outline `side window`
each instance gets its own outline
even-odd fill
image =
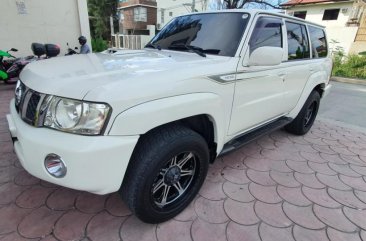
[[[260,17],[257,21],[257,22],[253,31],[249,43],[250,50],[250,54],[257,48],[265,46],[279,47],[282,48],[282,31],[281,29],[282,23],[280,19],[271,17]]]
[[[301,59],[305,59],[310,58],[309,43],[309,42],[305,26],[301,24],[286,22],[287,35],[288,45],[288,60]]]
[[[308,26],[309,32],[312,48],[312,52],[313,58],[317,58],[326,57],[328,53],[327,50],[327,41],[325,35],[324,30],[321,29],[316,27]]]

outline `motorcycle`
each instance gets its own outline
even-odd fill
[[[14,81],[9,81],[13,78],[18,76],[21,70],[20,68],[20,71],[16,63],[19,59],[20,58],[16,58],[8,52],[17,52],[18,50],[14,48],[9,49],[11,50],[5,51],[0,50],[0,80],[3,80],[5,83],[10,84],[17,83]],[[4,58],[8,58],[9,59],[4,59]]]
[[[67,48],[68,46],[67,53],[66,52],[65,56],[68,56],[76,54],[80,54],[78,53],[74,50],[78,50],[78,47],[73,48],[75,49],[70,48],[69,43],[67,43]]]

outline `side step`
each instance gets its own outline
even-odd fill
[[[220,156],[224,155],[239,148],[248,143],[275,130],[279,129],[291,122],[294,119],[286,117],[282,117],[278,119],[268,123],[262,126],[260,126],[241,135],[232,140],[224,145],[223,149],[219,155]]]

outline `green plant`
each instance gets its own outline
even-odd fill
[[[332,75],[337,76],[343,77],[354,78],[366,79],[366,56],[353,54],[346,56],[341,52],[333,54],[333,61],[334,65],[333,68]]]
[[[91,41],[93,52],[100,52],[106,50],[108,47],[107,41],[106,41],[101,38],[95,38],[97,39],[92,39]]]

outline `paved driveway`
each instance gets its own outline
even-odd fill
[[[145,224],[136,219],[119,199],[117,194],[99,196],[56,186],[33,177],[23,170],[13,152],[5,119],[9,100],[12,95],[10,86],[0,86],[0,240],[82,240],[156,240],[163,241],[206,240],[211,241],[218,240],[265,241],[310,240],[319,241],[324,240],[341,241],[366,240],[366,134],[322,122],[317,121],[309,134],[303,137],[294,136],[282,131],[275,132],[223,158],[219,158],[210,168],[208,176],[200,193],[191,205],[173,220],[157,225]]]

